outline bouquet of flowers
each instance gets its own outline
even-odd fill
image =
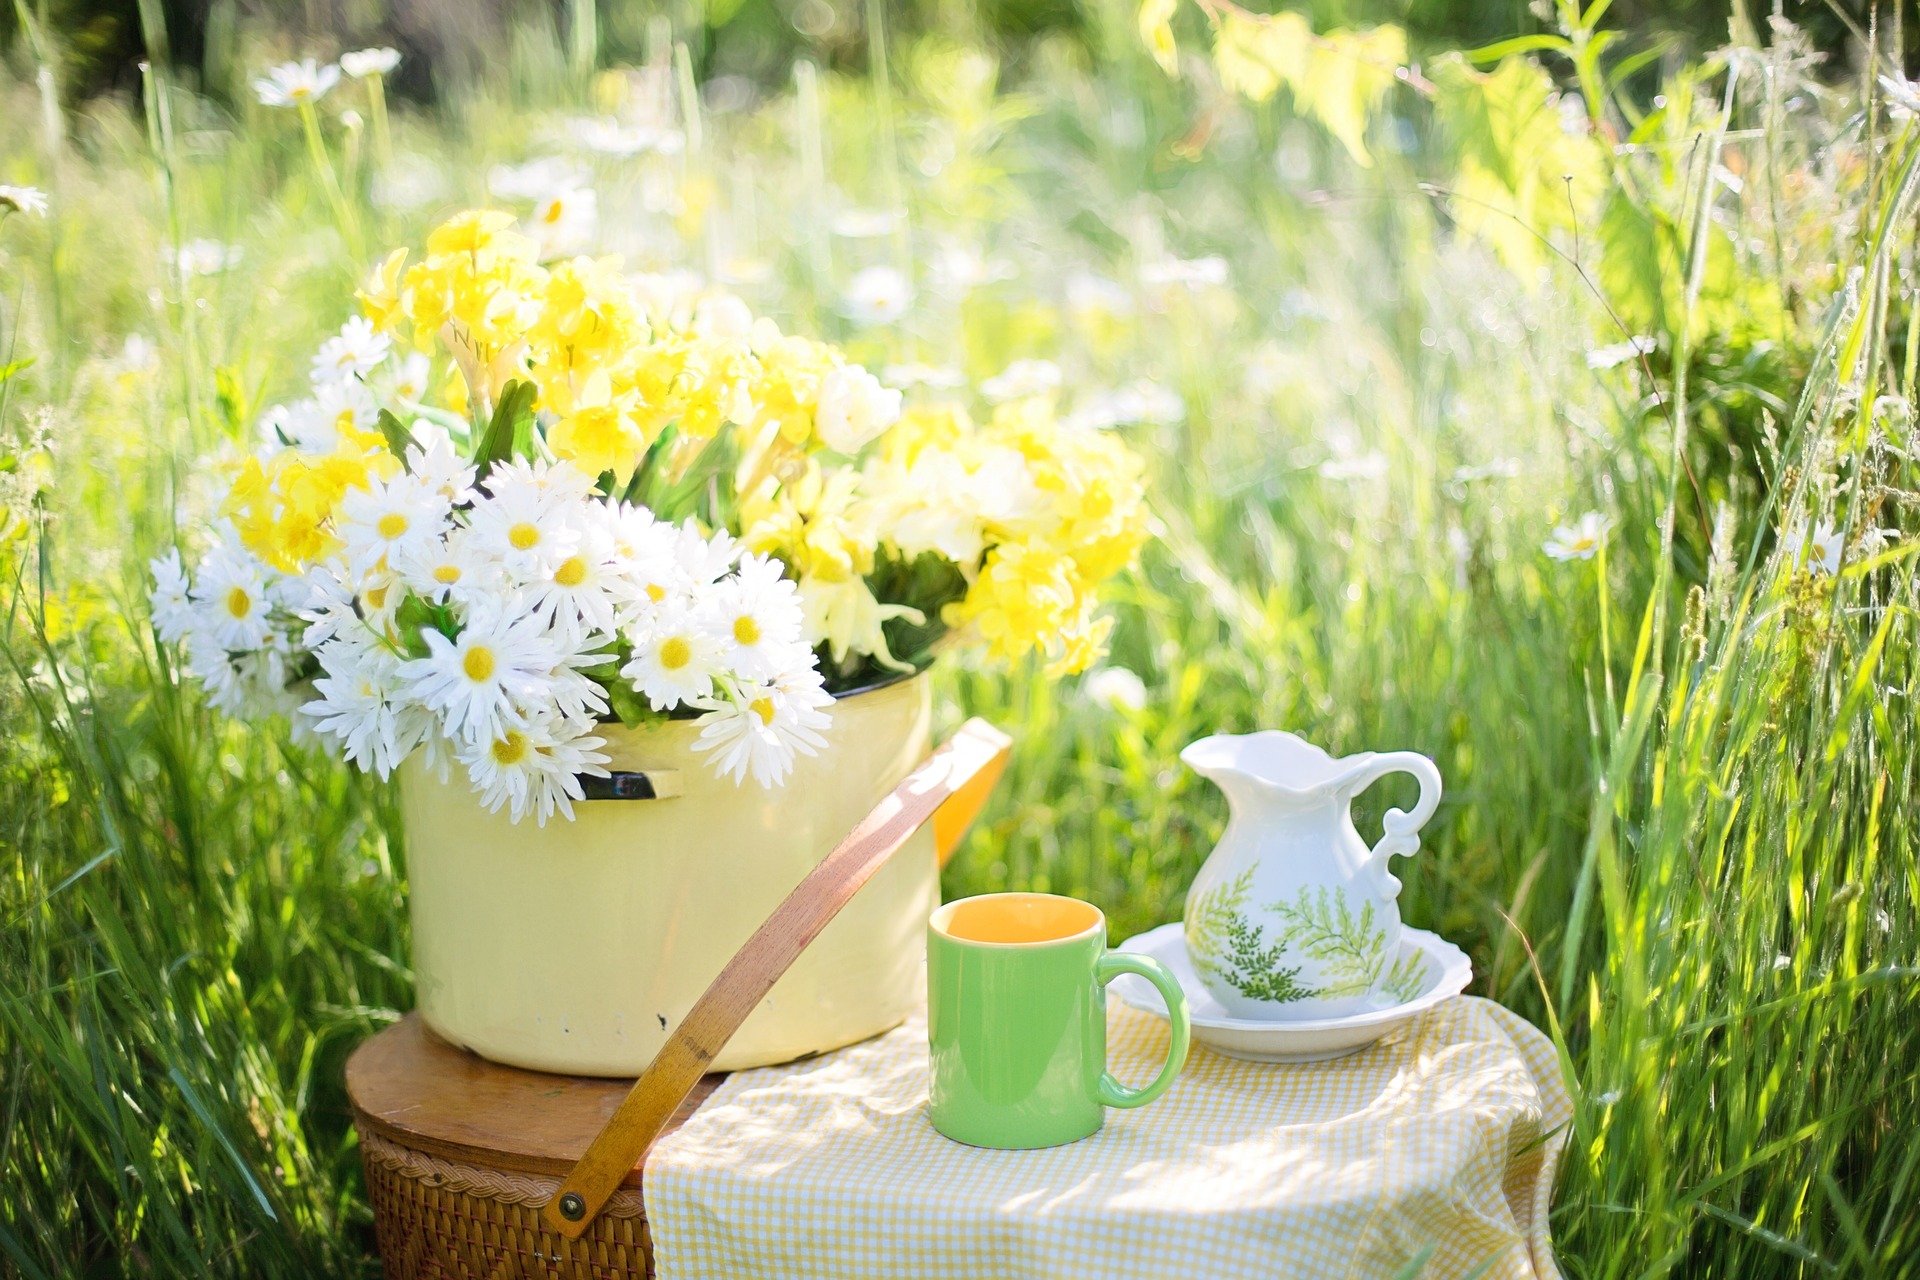
[[[977,635],[1005,660],[1041,650],[1057,671],[1080,670],[1099,654],[1110,622],[1095,613],[1095,589],[1132,559],[1146,534],[1138,461],[1112,436],[1056,420],[1050,385],[1004,401],[977,427],[960,403],[913,405],[829,345],[783,333],[732,297],[620,272],[618,260],[582,257],[547,264],[506,213],[477,210],[437,227],[418,263],[396,249],[357,295],[363,309],[313,356],[310,396],[262,415],[260,448],[230,468],[214,537],[189,578],[177,551],[154,563],[153,620],[162,641],[179,644],[214,706],[235,716],[283,713],[383,778],[417,750],[444,776],[457,761],[488,809],[544,820],[583,796],[579,776],[606,773],[602,724],[697,716],[698,742],[724,776],[778,786],[798,754],[818,751],[834,695],[923,668],[956,636]]]

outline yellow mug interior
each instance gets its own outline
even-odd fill
[[[1073,898],[1039,893],[1001,893],[961,899],[936,909],[930,921],[934,930],[959,941],[1004,945],[1038,944],[1077,938],[1105,925],[1103,916],[1095,906]]]

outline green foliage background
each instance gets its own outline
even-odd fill
[[[1403,914],[1471,951],[1478,993],[1514,1006],[1559,1039],[1578,1108],[1553,1227],[1572,1276],[1920,1275],[1920,899],[1914,566],[1915,210],[1920,138],[1862,72],[1898,70],[1891,16],[1866,41],[1749,24],[1719,53],[1725,18],[1690,8],[1686,58],[1640,12],[1410,6],[1406,15],[1429,89],[1396,82],[1364,116],[1365,167],[1291,87],[1248,105],[1222,85],[1199,11],[1176,12],[1180,80],[1147,56],[1131,5],[886,9],[895,26],[800,41],[787,11],[747,0],[728,18],[600,7],[586,61],[669,60],[678,34],[697,78],[748,75],[753,95],[705,94],[704,137],[675,178],[705,203],[676,250],[703,267],[745,254],[767,269],[741,288],[784,323],[848,341],[857,358],[950,360],[980,379],[1020,354],[1058,358],[1078,388],[1153,378],[1185,398],[1183,419],[1122,428],[1151,460],[1157,541],[1117,591],[1113,661],[1143,678],[1143,704],[956,660],[939,677],[943,721],[978,713],[1019,730],[1011,772],[948,875],[950,894],[1020,885],[1089,896],[1124,935],[1175,917],[1225,814],[1175,755],[1203,733],[1284,725],[1339,751],[1405,746],[1439,761],[1449,794],[1404,877]],[[375,1275],[339,1068],[351,1046],[410,1006],[402,836],[389,793],[264,726],[211,715],[145,626],[143,563],[203,518],[192,476],[294,382],[366,264],[326,204],[296,123],[251,102],[246,77],[274,58],[393,31],[397,9],[102,9],[19,3],[0,92],[0,180],[47,187],[53,216],[0,222],[0,367],[0,456],[0,1274],[28,1277]],[[385,178],[430,170],[444,187],[416,205],[386,199],[348,88],[326,102],[329,153],[374,244],[413,242],[438,213],[484,199],[487,165],[540,153],[557,119],[600,103],[567,33],[577,6],[502,15],[483,63],[412,53]],[[895,334],[855,331],[835,307],[849,272],[897,253],[922,277],[923,301]],[[923,286],[930,254],[949,237],[1008,262],[1013,274],[949,300]],[[878,204],[896,190],[908,212],[904,242],[830,239],[823,213]],[[1559,564],[1540,551],[1555,527],[1591,509],[1614,521],[1601,556]],[[1149,268],[1216,253],[1231,265],[1225,286],[1148,287]],[[196,277],[168,265],[200,236],[240,246],[234,269]],[[1072,301],[1079,271],[1125,282],[1126,308],[1103,312]],[[1564,27],[1567,41],[1447,59],[1445,47]],[[631,175],[601,167],[603,215],[639,207]],[[1841,530],[1840,572],[1806,566],[1808,530]],[[151,75],[130,72],[124,50],[143,13]],[[1316,32],[1396,17],[1325,10]],[[1398,796],[1387,786],[1362,804],[1363,830]],[[888,80],[868,74],[868,34],[888,53]],[[1578,85],[1598,133],[1563,112]]]

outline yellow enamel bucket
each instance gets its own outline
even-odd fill
[[[552,819],[543,827],[484,812],[458,771],[441,783],[414,757],[402,767],[402,785],[418,1010],[435,1033],[495,1061],[546,1072],[616,1076],[638,1075],[712,979],[797,883],[930,751],[929,682],[924,675],[837,701],[825,750],[799,758],[786,784],[773,790],[716,776],[706,755],[690,751],[698,731],[680,720],[636,730],[607,725],[609,769],[669,780],[672,798],[591,800],[575,804],[576,820]],[[782,1062],[864,1039],[901,1022],[924,997],[923,934],[938,897],[935,844],[928,825],[884,866],[777,983],[716,1060],[713,1069],[727,1071]]]

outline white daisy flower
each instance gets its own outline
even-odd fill
[[[578,117],[569,121],[568,126],[574,138],[589,150],[605,155],[626,157],[652,151],[666,156],[676,154],[684,147],[685,137],[676,130],[624,126],[612,118]]]
[[[714,678],[724,669],[721,643],[701,625],[693,610],[669,605],[660,608],[650,631],[628,633],[634,654],[619,672],[636,691],[647,697],[654,711],[665,711],[712,696]]]
[[[343,379],[363,379],[387,360],[392,348],[391,338],[378,331],[366,317],[354,316],[347,321],[336,336],[323,343],[312,361],[311,380],[316,387]]]
[[[537,201],[532,214],[526,224],[544,254],[550,256],[578,249],[590,241],[597,224],[597,195],[591,188],[568,187],[553,191]]]
[[[1118,711],[1137,713],[1145,707],[1148,695],[1145,683],[1139,675],[1125,667],[1107,666],[1095,671],[1085,679],[1082,689],[1091,700]]]
[[[383,378],[379,379],[387,399],[408,404],[418,404],[424,401],[428,393],[431,377],[431,362],[426,354],[418,351],[408,353],[390,365]]]
[[[179,272],[185,276],[207,276],[221,273],[238,266],[244,256],[241,247],[206,238],[196,238],[179,247],[175,260]]]
[[[365,629],[356,605],[357,585],[350,580],[343,564],[337,558],[312,565],[300,579],[290,581],[290,586],[297,587],[297,598],[291,602],[288,610],[307,623],[300,641],[307,649],[315,649],[343,632]]]
[[[1052,394],[1060,388],[1062,381],[1061,369],[1051,361],[1035,359],[1020,359],[1012,362],[999,374],[982,382],[979,387],[982,395],[991,402],[996,403],[1033,398]]]
[[[259,649],[267,643],[271,630],[267,592],[267,567],[245,550],[229,527],[220,543],[198,565],[191,599],[200,606],[207,635],[225,651],[235,652]]]
[[[715,770],[741,784],[749,772],[762,787],[773,787],[784,781],[797,754],[815,755],[827,743],[818,731],[831,722],[821,708],[831,703],[818,672],[810,667],[792,670],[768,685],[745,685],[738,701],[715,706],[697,722],[702,731],[692,750],[712,751]]]
[[[40,190],[31,186],[0,185],[0,210],[21,212],[44,219],[48,206],[47,196]]]
[[[877,265],[863,269],[853,277],[841,299],[840,310],[848,319],[861,326],[890,324],[902,318],[910,306],[913,294],[910,283],[902,273],[890,266]]]
[[[339,504],[335,533],[342,541],[350,570],[356,573],[370,573],[403,554],[426,554],[448,528],[451,504],[445,493],[420,477],[403,472],[388,480],[372,479],[366,487],[349,489]]]
[[[1601,548],[1612,525],[1611,519],[1594,510],[1585,513],[1571,526],[1561,526],[1556,528],[1552,537],[1543,544],[1543,549],[1548,556],[1559,561],[1592,559]]]
[[[552,191],[584,186],[590,179],[588,172],[577,165],[560,157],[543,157],[518,165],[497,164],[488,169],[488,191],[498,199],[533,201]]]
[[[847,454],[853,454],[897,422],[901,414],[902,392],[884,386],[859,364],[835,367],[821,379],[814,415],[815,433],[828,448]]]
[[[712,535],[702,535],[691,519],[675,529],[674,557],[684,577],[687,589],[696,592],[715,583],[729,571],[739,551],[739,545],[725,529],[717,530]]]
[[[561,660],[539,620],[520,611],[518,599],[509,597],[497,608],[477,611],[456,639],[450,640],[433,628],[422,628],[420,635],[429,649],[428,657],[404,661],[398,670],[412,697],[442,716],[448,734],[471,743],[493,737],[525,719],[524,708],[544,705],[552,695],[553,672]]]
[[[708,632],[719,641],[724,666],[748,680],[767,680],[805,661],[809,650],[802,640],[804,620],[794,582],[784,579],[782,563],[761,554],[743,556],[737,574],[721,583],[701,606],[700,617]]]
[[[162,642],[176,643],[184,639],[200,622],[190,594],[190,586],[178,550],[173,548],[166,556],[150,560],[149,568],[154,584],[149,596],[151,621]]]
[[[340,68],[334,64],[318,65],[314,59],[308,58],[298,62],[287,62],[271,68],[265,77],[254,81],[253,87],[261,103],[268,106],[286,108],[305,106],[318,101],[340,81]]]
[[[414,444],[406,450],[405,466],[408,474],[444,498],[453,506],[464,506],[474,500],[475,469],[460,453],[445,428],[427,419],[416,419],[410,430]]]
[[[410,591],[433,604],[453,603],[470,609],[497,595],[504,588],[505,578],[498,564],[473,550],[471,539],[466,529],[456,525],[444,535],[423,546],[400,551],[390,559],[391,567]]]
[[[352,78],[361,79],[374,75],[386,76],[397,68],[401,60],[400,52],[390,47],[363,49],[342,54],[339,60],[340,69]]]
[[[1804,525],[1788,535],[1788,543],[1794,550],[1796,565],[1807,568],[1817,575],[1834,576],[1839,572],[1845,544],[1845,535],[1826,520],[1813,525],[1810,535]]]
[[[580,529],[569,519],[574,503],[585,495],[569,478],[580,474],[566,463],[549,468],[536,464],[514,463],[494,468],[484,485],[489,495],[475,503],[468,519],[475,552],[499,562],[511,581],[521,583],[543,580],[576,549]],[[556,481],[553,476],[563,472],[567,475]]]
[[[316,733],[338,739],[346,760],[384,779],[420,744],[433,724],[430,716],[406,697],[399,675],[399,659],[364,631],[357,635],[348,633],[319,647],[314,653],[325,673],[312,681],[318,697],[299,708],[312,722]]]
[[[570,554],[559,562],[545,578],[527,585],[531,611],[545,619],[557,634],[572,646],[582,643],[590,636],[611,636],[643,592],[642,586],[620,572],[612,527],[615,517],[602,503],[588,503],[578,543]]]
[[[584,799],[579,774],[606,776],[607,755],[599,750],[605,741],[587,731],[591,726],[546,715],[509,727],[489,738],[463,745],[458,752],[482,804],[492,813],[507,805],[513,822],[531,812],[540,826],[557,811],[572,821],[572,801]]]

